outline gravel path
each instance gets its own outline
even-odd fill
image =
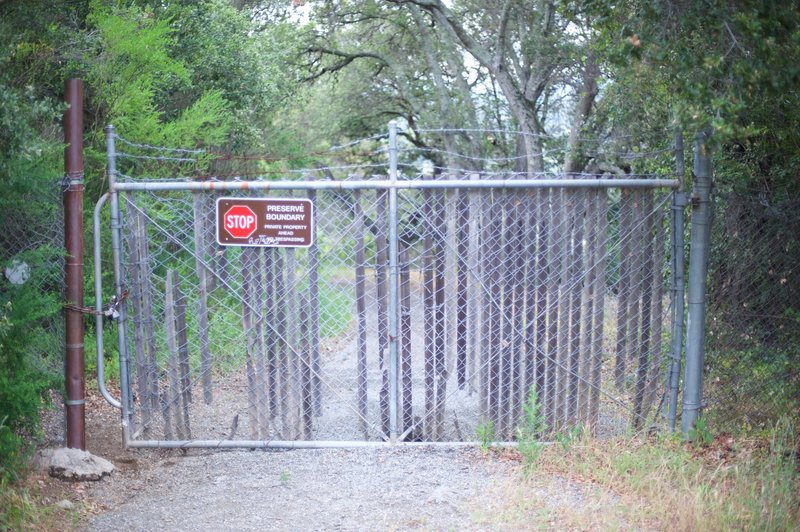
[[[589,483],[540,471],[525,480],[513,453],[484,453],[476,448],[405,446],[362,449],[298,450],[289,451],[203,450],[125,449],[121,444],[118,412],[93,393],[87,399],[87,444],[89,452],[110,459],[119,469],[101,481],[75,484],[76,493],[66,495],[98,515],[81,527],[90,530],[407,530],[456,530],[631,529],[617,496]],[[57,407],[46,414],[47,443],[55,447],[63,441],[63,411]]]
[[[90,487],[92,497],[112,510],[89,523],[89,530],[374,530],[413,529],[458,530],[483,529],[487,526],[475,520],[482,512],[481,494],[496,490],[510,480],[510,462],[486,456],[474,449],[405,448],[335,450],[202,452],[195,455],[171,454],[138,475],[118,474]]]

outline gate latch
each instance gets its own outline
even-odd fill
[[[119,318],[119,309],[127,298],[129,293],[127,289],[124,289],[118,299],[115,293],[109,302],[101,312],[88,307],[80,307],[66,302],[62,307],[68,310],[76,311],[81,313],[95,315],[102,315],[111,321],[113,321]]]
[[[116,294],[112,295],[111,299],[102,314],[109,320],[113,321],[119,318],[119,309],[128,296],[128,290],[126,289],[122,291],[122,292],[119,298],[117,298]]]

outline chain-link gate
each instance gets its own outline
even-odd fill
[[[551,433],[582,425],[600,436],[648,426],[663,407],[670,343],[670,299],[664,288],[667,275],[666,215],[671,195],[659,191],[678,185],[673,179],[598,179],[596,175],[500,179],[475,174],[444,179],[313,181],[140,181],[116,174],[113,130],[109,139],[112,226],[117,295],[128,294],[118,322],[124,435],[130,446],[232,446],[251,447],[367,445],[385,441],[474,442],[478,430],[491,426],[494,440],[512,441],[527,402],[537,401]],[[314,204],[314,242],[310,247],[243,247],[218,244],[216,201],[223,198],[308,198]]]

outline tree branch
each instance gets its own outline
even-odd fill
[[[499,70],[500,69],[504,59],[506,35],[510,16],[511,0],[506,0],[502,10],[500,24],[499,24],[496,47],[495,54],[493,61],[494,69]]]
[[[303,78],[303,81],[311,81],[320,78],[326,74],[338,71],[345,67],[357,59],[372,59],[381,63],[386,66],[390,66],[389,62],[382,56],[378,54],[369,52],[360,52],[350,53],[319,46],[313,46],[305,50],[309,53],[317,53],[321,56],[328,55],[341,58],[341,60],[329,66],[324,67],[319,71],[307,77]]]

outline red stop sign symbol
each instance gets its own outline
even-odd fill
[[[230,207],[223,217],[224,228],[233,238],[246,238],[253,234],[257,227],[257,219],[255,214],[247,205],[235,205]]]

